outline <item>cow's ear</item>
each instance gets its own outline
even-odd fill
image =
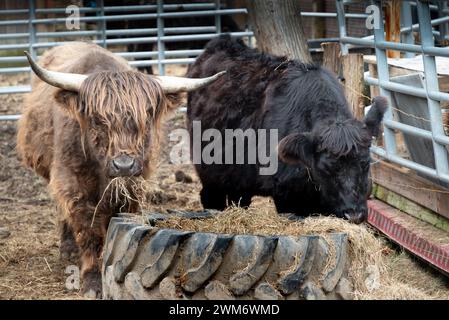
[[[162,95],[154,104],[149,106],[147,110],[153,118],[155,120],[163,119],[165,116],[170,114],[178,108],[179,108],[182,103],[182,96],[179,94],[175,94],[169,93],[171,94],[166,94]]]
[[[294,133],[296,134],[291,134],[283,138],[280,142],[278,146],[278,153],[281,160],[286,163],[296,165],[301,163],[307,166],[307,167],[311,167],[313,159],[313,151],[314,151],[312,138],[310,133]]]
[[[187,94],[183,93],[168,93],[170,94],[165,94],[166,98],[167,98],[168,110],[171,111],[175,110],[180,107],[182,103],[185,99],[182,98]]]
[[[371,108],[365,118],[364,121],[367,127],[369,134],[373,137],[378,137],[380,130],[380,125],[384,114],[388,107],[388,99],[382,96],[374,97]]]
[[[56,101],[61,108],[62,108],[71,115],[77,117],[79,112],[78,111],[79,106],[78,101],[78,94],[79,93],[66,90],[58,89],[55,94],[54,96]]]

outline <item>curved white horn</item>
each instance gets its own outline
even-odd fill
[[[27,51],[24,52],[27,57],[31,67],[34,72],[40,79],[53,86],[63,89],[71,91],[78,92],[80,88],[82,83],[88,76],[79,74],[70,73],[66,73],[51,71],[45,69],[39,66],[33,59]]]
[[[183,77],[163,76],[151,76],[159,81],[164,92],[166,93],[189,92],[203,87],[215,81],[221,76],[226,73],[226,71],[222,71],[210,77],[204,78],[198,78],[196,79]]]

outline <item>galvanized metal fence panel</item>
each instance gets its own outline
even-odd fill
[[[212,0],[208,3],[198,3],[164,4],[164,0],[157,0],[157,4],[145,5],[117,6],[104,6],[104,0],[97,0],[97,8],[79,7],[79,14],[95,14],[95,16],[80,16],[79,21],[97,23],[96,30],[44,31],[36,30],[38,25],[61,24],[66,23],[67,16],[66,8],[35,8],[35,0],[28,0],[29,9],[0,10],[0,26],[23,25],[28,27],[26,32],[21,32],[0,34],[0,40],[14,39],[14,43],[0,44],[0,52],[7,50],[28,50],[35,58],[38,51],[66,43],[68,41],[50,41],[61,37],[76,40],[82,37],[90,37],[91,41],[105,47],[112,48],[117,45],[140,44],[153,43],[156,47],[156,51],[116,52],[116,54],[129,60],[130,65],[137,67],[157,66],[159,74],[165,74],[165,66],[171,64],[189,64],[194,62],[196,57],[202,53],[203,49],[166,50],[167,43],[201,40],[210,40],[222,32],[222,15],[248,14],[246,8],[223,9],[220,0]],[[165,27],[165,19],[191,17],[214,16],[214,25],[198,26]],[[24,55],[17,56],[0,56],[0,74],[14,74],[32,71],[29,66],[11,67],[2,67],[2,65],[14,63],[23,63],[27,61]],[[106,29],[106,22],[128,20],[151,20],[156,21],[156,27],[148,28],[116,29]],[[17,85],[0,87],[0,94],[26,93],[32,89],[29,85]],[[337,13],[321,12],[301,12],[302,17],[337,17]],[[250,40],[254,33],[247,29],[243,32],[231,32],[232,37],[246,37]],[[309,44],[314,44],[329,41],[338,41],[338,38],[310,39]],[[367,14],[347,14],[347,18],[360,19],[366,19]],[[0,120],[18,119],[20,115],[0,115]],[[37,18],[43,14],[59,14],[63,17],[45,18]],[[22,19],[8,20],[9,15],[24,15]],[[120,38],[109,38],[115,36],[120,36]],[[180,8],[185,11],[177,12]],[[315,51],[320,49],[310,49]]]
[[[447,5],[447,1],[438,1],[435,5],[428,1],[403,1],[402,6],[402,42],[398,43],[385,40],[385,31],[383,25],[383,11],[379,9],[380,15],[380,27],[374,30],[374,39],[367,38],[363,39],[347,36],[346,31],[346,25],[344,17],[339,19],[340,33],[340,39],[343,52],[347,52],[347,45],[364,46],[374,48],[376,55],[378,78],[374,78],[367,73],[365,75],[366,84],[379,86],[380,94],[389,98],[391,105],[387,111],[384,120],[384,139],[385,147],[373,146],[371,151],[381,157],[403,166],[444,182],[449,182],[449,167],[447,147],[449,143],[449,139],[444,130],[440,101],[449,101],[449,94],[439,90],[438,76],[435,57],[449,57],[449,47],[435,47],[435,37],[441,40],[447,40],[447,24],[449,20]],[[397,50],[405,53],[405,57],[411,57],[415,54],[422,54],[424,70],[423,74],[424,88],[420,88],[391,81],[389,73],[389,67],[387,59],[387,50]],[[401,123],[393,114],[397,107],[391,95],[396,92],[427,99],[427,106],[431,131]],[[398,155],[398,147],[396,143],[395,130],[426,139],[432,141],[435,163],[434,168],[428,167]],[[343,17],[345,13],[345,7],[349,1],[341,0],[336,0],[338,15]],[[411,14],[411,7],[415,7],[418,14],[418,24],[412,25]],[[374,4],[382,9],[382,0],[366,1],[367,5]],[[415,44],[412,31],[418,31],[421,44]],[[438,11],[439,18],[431,20],[431,11]],[[433,26],[443,26],[439,31],[433,30]]]
[[[158,0],[156,5],[115,6],[105,7],[103,0],[97,0],[97,7],[93,8],[79,7],[79,14],[96,14],[91,16],[80,16],[78,22],[83,23],[88,22],[97,24],[97,28],[93,30],[80,30],[45,32],[37,32],[37,25],[65,24],[67,20],[66,8],[36,8],[34,0],[28,0],[28,9],[0,10],[0,26],[28,25],[28,32],[8,34],[0,34],[0,40],[14,39],[14,43],[0,44],[0,52],[7,50],[28,50],[33,57],[37,57],[38,50],[49,48],[66,43],[68,41],[51,41],[47,39],[68,38],[75,41],[81,37],[91,37],[93,43],[106,47],[133,44],[155,44],[156,51],[124,52],[115,52],[120,56],[130,60],[130,65],[141,67],[157,65],[159,74],[165,75],[165,64],[188,64],[195,61],[195,57],[202,53],[202,50],[165,50],[165,44],[171,42],[184,42],[200,40],[209,40],[221,33],[221,15],[247,14],[246,8],[222,9],[219,0],[213,0],[209,3],[194,3],[164,4],[163,0]],[[186,17],[214,17],[215,25],[189,27],[164,27],[164,20]],[[156,21],[156,28],[116,29],[110,30],[106,29],[106,22],[113,21],[126,21],[144,20],[151,20]],[[28,66],[18,67],[1,67],[6,64],[27,62],[25,56],[0,56],[0,63],[0,74],[12,74],[32,71]],[[0,87],[0,94],[24,93],[32,90],[29,85]],[[230,32],[232,37],[252,37],[253,33],[248,30],[242,32]],[[58,14],[64,16],[52,18],[37,18],[42,14]],[[25,15],[24,19],[10,20],[7,15]],[[11,119],[0,115],[0,120]],[[111,36],[120,36],[120,38],[107,38]],[[132,60],[136,58],[141,60]]]

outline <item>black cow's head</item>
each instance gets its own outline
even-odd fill
[[[338,216],[359,224],[367,219],[367,197],[369,190],[370,147],[372,138],[378,136],[381,122],[388,103],[385,97],[376,97],[370,110],[363,121],[352,119],[342,121],[332,120],[315,126],[311,132],[290,134],[280,141],[278,150],[281,160],[290,164],[301,164],[306,166],[310,172],[311,177],[321,195],[321,205],[327,208]]]

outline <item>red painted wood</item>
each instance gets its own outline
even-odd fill
[[[409,251],[423,259],[439,269],[449,273],[449,233],[447,244],[441,244],[426,238],[403,225],[400,220],[396,218],[397,213],[396,209],[381,201],[377,200],[368,200],[368,222],[377,229],[383,233],[389,238]],[[409,215],[410,219],[416,219],[410,216]]]

